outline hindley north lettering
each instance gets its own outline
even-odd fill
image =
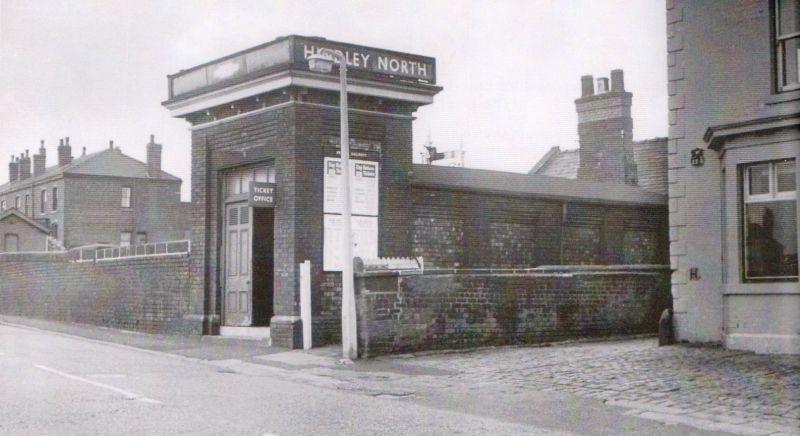
[[[429,73],[428,65],[422,62],[400,58],[386,54],[374,53],[356,49],[348,50],[343,50],[327,47],[320,47],[308,44],[303,44],[303,51],[305,59],[314,54],[325,48],[329,48],[338,53],[342,54],[346,60],[348,67],[359,68],[381,73],[401,75],[418,78],[429,79]]]

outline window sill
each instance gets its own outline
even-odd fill
[[[765,101],[765,105],[772,105],[794,101],[800,100],[800,89],[794,90],[782,92],[770,95]]]
[[[735,284],[727,284],[722,295],[800,295],[800,288],[798,288],[796,279],[790,280],[784,281],[762,282],[747,282]]]

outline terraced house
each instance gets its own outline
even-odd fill
[[[678,339],[697,342],[723,342],[728,348],[770,353],[800,353],[800,289],[798,285],[798,158],[800,154],[800,0],[737,0],[733,1],[667,0],[668,50],[669,130],[668,155],[670,249],[675,318]]]
[[[69,138],[62,140],[57,150],[57,164],[47,168],[44,140],[37,154],[31,157],[28,152],[12,158],[9,167],[10,181],[0,187],[0,214],[14,209],[20,214],[39,226],[49,230],[52,245],[68,248],[93,244],[126,245],[186,238],[182,223],[180,195],[181,180],[161,170],[161,145],[155,143],[153,136],[147,146],[147,163],[141,162],[126,155],[111,143],[108,148],[88,155],[84,146],[82,156],[73,159]],[[24,236],[14,233],[9,238],[17,242],[8,246],[16,249],[30,245],[18,239]],[[11,229],[0,222],[0,234],[12,233]]]

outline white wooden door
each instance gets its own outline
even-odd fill
[[[251,208],[245,203],[226,204],[225,225],[225,298],[224,302],[225,314],[224,324],[231,326],[250,326],[252,322],[252,306],[251,249],[252,245]]]

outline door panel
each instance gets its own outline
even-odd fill
[[[246,203],[235,203],[226,205],[225,234],[226,253],[225,266],[225,293],[224,324],[232,326],[250,326],[252,322],[252,295],[250,259],[251,236],[250,219],[251,210]]]

